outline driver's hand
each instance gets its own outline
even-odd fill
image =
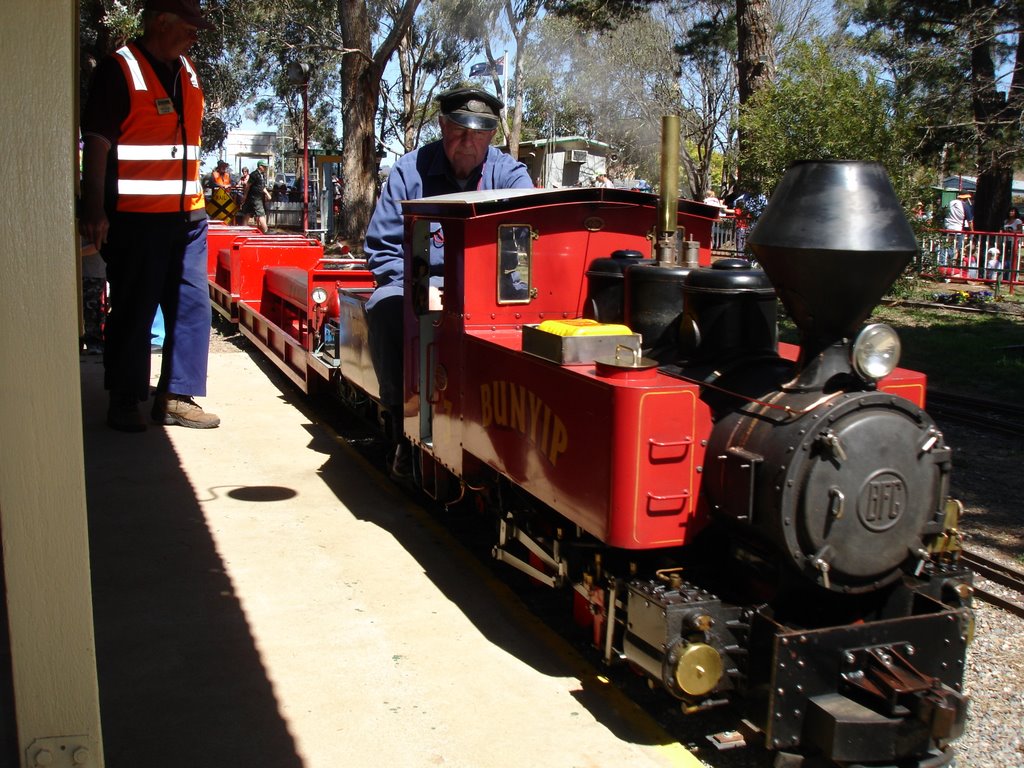
[[[442,292],[438,287],[431,285],[428,290],[428,310],[433,311],[438,311],[443,309],[443,297]]]

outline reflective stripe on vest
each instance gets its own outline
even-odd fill
[[[169,158],[174,158],[181,149],[181,145],[134,145],[118,144],[118,160],[163,160]],[[189,158],[198,160],[200,147],[196,145],[190,145],[186,148]]]
[[[144,77],[136,59],[128,49],[125,47],[118,50],[116,53],[124,58],[127,64],[131,77],[133,86],[136,90],[143,91],[147,90]]]
[[[116,51],[129,88],[130,110],[122,125],[118,149],[118,210],[124,212],[157,213],[192,212],[206,207],[199,177],[200,136],[203,106],[203,95],[193,66],[185,56],[181,57],[182,66],[177,76],[182,95],[183,115],[179,116],[150,62],[133,43]]]

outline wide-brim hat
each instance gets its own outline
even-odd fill
[[[144,9],[148,11],[173,13],[179,17],[188,24],[200,29],[214,29],[215,25],[203,16],[198,0],[146,0]]]
[[[497,97],[477,87],[457,87],[439,94],[437,98],[442,116],[462,126],[475,130],[495,130],[498,125],[498,117],[505,104]]]

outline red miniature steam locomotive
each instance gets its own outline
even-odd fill
[[[786,765],[940,766],[949,764],[967,715],[961,682],[971,627],[971,574],[958,563],[957,504],[947,500],[950,450],[924,408],[925,377],[896,366],[899,342],[891,328],[863,323],[917,246],[881,166],[860,163],[799,163],[784,178],[749,241],[762,269],[737,259],[711,260],[710,230],[717,208],[613,188],[474,192],[405,202],[406,285],[403,432],[415,448],[415,485],[441,502],[474,494],[499,523],[494,557],[552,587],[573,588],[577,617],[588,625],[606,663],[630,663],[693,712],[731,700]],[[325,259],[319,243],[303,238],[270,238],[218,227],[211,238],[211,291],[215,305],[304,390],[329,387],[351,402],[373,400],[379,393],[367,346],[366,303],[373,277],[358,258]],[[428,309],[426,281],[430,234],[440,224],[446,239],[443,310]],[[777,341],[777,298],[798,326],[800,347]]]

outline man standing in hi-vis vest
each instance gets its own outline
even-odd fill
[[[166,329],[157,393],[151,414],[155,423],[200,428],[217,427],[220,418],[204,411],[192,398],[205,395],[211,319],[207,279],[207,219],[199,173],[200,137],[204,99],[193,63],[184,55],[197,40],[198,30],[214,27],[202,14],[197,0],[145,0],[142,37],[118,50],[98,65],[82,120],[84,147],[80,232],[98,247],[105,261],[110,292],[104,343],[105,388],[109,390],[108,426],[119,431],[139,432],[147,428],[138,406],[149,397],[151,351],[150,330],[157,306],[162,307]]]

